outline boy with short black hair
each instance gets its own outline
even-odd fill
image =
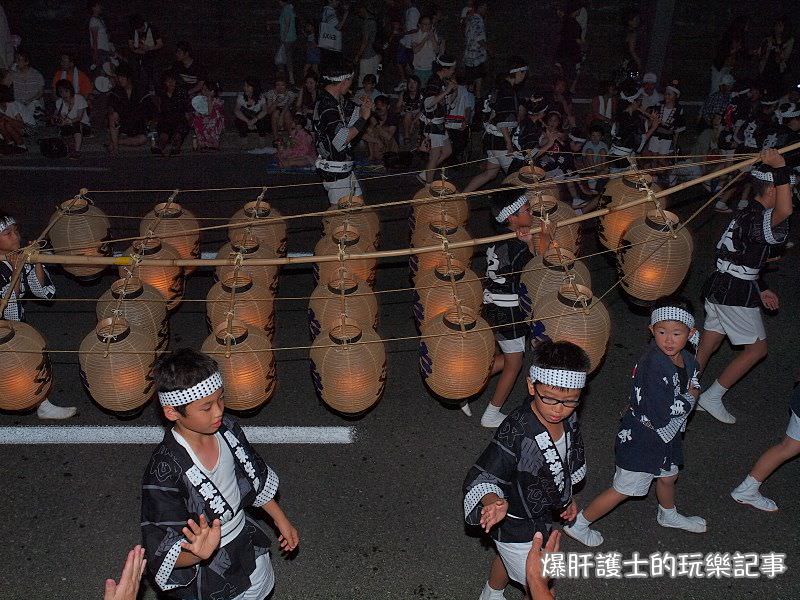
[[[159,358],[153,370],[153,376],[164,415],[173,425],[153,453],[144,475],[142,487],[142,531],[147,554],[147,565],[159,588],[177,598],[210,599],[224,593],[225,597],[260,600],[269,595],[274,586],[274,574],[269,559],[269,540],[263,528],[242,509],[247,506],[262,507],[280,531],[279,541],[282,552],[292,552],[299,543],[298,533],[275,500],[279,481],[277,476],[250,444],[236,420],[224,415],[223,384],[217,364],[211,357],[190,349],[182,349]]]
[[[577,513],[577,506],[573,497],[573,487],[585,479],[586,469],[583,443],[576,412],[591,362],[584,350],[569,342],[546,341],[538,346],[527,381],[530,397],[510,414],[495,434],[492,441],[468,473],[463,486],[465,520],[470,525],[479,526],[493,538],[499,556],[494,557],[489,577],[479,600],[500,600],[504,598],[503,591],[511,578],[522,586],[526,585],[526,560],[532,546],[532,539],[537,532],[548,538],[557,513],[563,521],[572,521]]]

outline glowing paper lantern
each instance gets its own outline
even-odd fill
[[[467,224],[469,217],[469,205],[465,196],[459,194],[455,185],[448,181],[438,180],[423,188],[414,195],[414,200],[432,197],[424,202],[412,204],[412,210],[409,223],[412,234],[417,228],[424,228],[434,221],[440,221],[443,217],[448,217],[459,226],[463,226]]]
[[[109,236],[110,223],[104,212],[87,199],[79,197],[61,203],[50,219],[51,224],[56,221],[47,233],[56,254],[98,257],[110,255],[110,248],[103,243]],[[64,270],[76,277],[83,279],[94,279],[106,269],[104,265],[63,265]]]
[[[79,358],[81,378],[88,393],[97,404],[110,411],[126,413],[136,410],[149,401],[154,392],[151,370],[155,359],[155,338],[138,329],[131,329],[127,321],[121,317],[105,319],[99,322],[94,331],[85,337],[81,345]]]
[[[487,323],[468,308],[463,308],[459,311],[453,308],[428,321],[422,328],[422,337],[419,348],[420,358],[420,369],[424,380],[432,392],[445,399],[452,400],[461,400],[479,393],[487,383],[493,361],[495,346],[495,338]]]
[[[227,321],[229,311],[233,310],[235,319],[265,331],[271,340],[274,335],[275,328],[274,319],[274,304],[270,290],[262,285],[257,285],[250,276],[240,271],[236,271],[234,267],[230,267],[221,273],[220,280],[210,290],[206,298],[207,322],[210,330],[215,330],[218,325]]]
[[[665,295],[673,294],[680,286],[688,273],[691,262],[693,247],[692,237],[687,228],[677,229],[679,222],[677,215],[667,211],[652,210],[648,212],[646,217],[638,219],[631,224],[626,233],[617,254],[618,271],[623,279],[621,284],[624,291],[640,301],[651,302]]]
[[[165,349],[169,340],[169,322],[167,318],[166,302],[161,294],[154,288],[135,278],[117,280],[112,285],[99,299],[96,306],[96,313],[98,322],[111,317],[118,311],[118,315],[125,319],[131,328],[139,329],[156,340],[155,350]]]
[[[200,257],[200,245],[199,222],[193,213],[174,202],[172,203],[159,203],[142,220],[140,226],[140,235],[145,236],[151,235],[168,243],[177,250],[181,259],[196,259]],[[194,271],[195,267],[186,267],[184,271],[187,275]]]
[[[451,243],[463,242],[471,239],[470,235],[463,227],[459,227],[451,217],[445,217],[429,223],[427,227],[416,229],[411,238],[411,246],[417,248],[433,246],[442,247],[443,237]],[[426,272],[435,268],[441,260],[446,260],[447,256],[441,249],[421,254],[410,255],[409,262],[412,278],[415,278],[418,272]],[[452,258],[460,262],[467,268],[470,264],[474,248],[470,246],[450,250]]]
[[[243,232],[249,231],[254,236],[264,245],[272,249],[277,256],[284,257],[286,253],[287,235],[285,221],[281,219],[282,215],[267,202],[258,200],[246,203],[230,220],[230,225],[238,225],[228,229],[229,239],[234,240],[241,236]],[[247,227],[238,226],[247,222]]]
[[[264,259],[279,258],[271,246],[262,244],[260,239],[251,234],[249,235],[242,231],[234,233],[233,241],[222,245],[215,258],[232,258],[241,253],[244,260],[240,268],[240,272],[249,275],[255,283],[267,287],[273,296],[277,291],[279,266],[275,265],[256,266],[248,263],[248,260],[266,258]],[[231,266],[221,266],[216,268],[215,275],[218,280],[223,272],[229,270]]]
[[[629,226],[637,219],[645,216],[653,207],[652,203],[647,202],[622,210],[615,210],[615,208],[625,203],[647,197],[647,191],[644,187],[645,183],[654,191],[658,191],[658,186],[654,185],[650,174],[629,172],[610,180],[601,199],[601,206],[613,211],[599,218],[598,232],[600,243],[608,249],[616,250]]]
[[[529,197],[531,213],[534,217],[534,226],[537,227],[546,218],[555,223],[576,217],[575,211],[565,203],[559,202],[555,196],[545,195],[530,190],[525,193]],[[560,247],[564,248],[577,255],[580,242],[580,224],[574,224],[561,226],[557,228],[553,239]],[[539,233],[535,233],[533,237],[537,246],[539,242]]]
[[[34,407],[47,398],[52,384],[51,365],[46,353],[46,344],[43,337],[32,327],[25,323],[14,321],[0,321],[0,409],[11,411],[23,411]]]
[[[359,280],[345,269],[340,269],[335,276],[327,285],[320,282],[313,292],[309,302],[308,313],[309,327],[311,339],[315,339],[321,330],[330,329],[339,324],[342,313],[363,329],[376,329],[378,322],[378,305],[376,296],[364,282]]]
[[[571,279],[577,284],[591,289],[591,275],[582,261],[576,261],[573,253],[565,249],[551,248],[542,256],[535,257],[526,264],[520,277],[521,284],[520,297],[520,304],[529,317],[538,314],[537,307],[538,303],[551,295],[558,293],[560,288]]]
[[[358,229],[362,237],[374,251],[379,245],[381,236],[380,227],[380,220],[378,214],[374,211],[364,207],[364,200],[362,196],[346,196],[339,201],[337,206],[329,208],[328,211],[334,214],[323,216],[323,237],[329,236],[340,227],[348,223]],[[341,213],[333,212],[340,209],[358,209]]]
[[[276,382],[276,372],[274,356],[270,340],[264,331],[237,320],[233,320],[229,328],[227,323],[219,324],[202,345],[201,351],[212,356],[218,363],[223,380],[225,405],[228,409],[244,411],[256,408],[270,400],[274,393]]]
[[[597,368],[606,352],[610,334],[610,317],[603,303],[593,298],[591,290],[584,286],[563,285],[556,295],[550,295],[537,305],[533,333],[534,338],[541,340],[548,339],[555,341],[569,341],[581,347],[589,355],[592,371]]]
[[[316,245],[314,254],[318,256],[335,255],[339,254],[340,242],[348,256],[342,261],[319,262],[314,264],[314,279],[315,283],[330,281],[336,276],[337,270],[343,266],[353,275],[365,282],[371,287],[374,282],[377,260],[373,258],[359,258],[357,255],[372,251],[369,243],[361,239],[359,229],[349,224],[338,227],[330,236],[321,239]]]
[[[119,267],[119,276],[124,279],[130,271],[134,277],[158,290],[167,302],[167,309],[172,310],[179,305],[183,297],[185,280],[183,268],[175,266],[140,266],[131,265]],[[179,260],[181,255],[169,244],[153,238],[143,240],[136,240],[124,254],[128,256],[138,255],[143,259],[156,259]]]
[[[525,165],[516,172],[506,177],[503,182],[504,187],[514,187],[523,186],[527,187],[529,191],[539,192],[543,195],[548,195],[556,198],[560,198],[560,192],[557,184],[551,180],[546,179],[546,173],[542,168],[529,165]]]
[[[329,330],[322,330],[314,342],[310,352],[310,362],[311,374],[315,388],[320,398],[332,409],[345,414],[358,414],[368,409],[378,402],[384,391],[386,379],[386,356],[383,343],[375,331],[370,328],[361,326],[349,319],[344,319]]]
[[[473,310],[475,314],[479,314],[483,303],[483,287],[482,282],[475,273],[463,266],[459,261],[451,260],[449,269],[446,260],[439,262],[435,268],[429,271],[419,273],[415,283],[413,311],[415,321],[418,327],[423,323],[447,311],[455,306],[455,299],[452,280],[455,280],[455,292],[462,306]]]

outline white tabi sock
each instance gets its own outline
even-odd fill
[[[732,424],[736,422],[736,418],[726,409],[722,402],[722,397],[729,389],[722,387],[716,379],[713,384],[704,392],[700,395],[698,403],[698,408],[706,411],[712,416],[723,423]]]
[[[502,413],[500,408],[489,403],[486,408],[481,419],[481,425],[490,428],[495,428],[501,425],[506,416]]]
[[[749,474],[736,489],[742,491],[751,489],[756,491],[759,489],[762,482],[758,481]]]
[[[563,527],[563,532],[569,536],[587,546],[592,547],[598,546],[603,543],[603,538],[599,531],[593,530],[588,527],[592,524],[585,517],[582,510],[577,516],[573,525]]]
[[[481,594],[478,600],[506,600],[504,594],[504,589],[498,590],[491,587],[487,581]]]
[[[711,386],[705,391],[703,395],[710,400],[721,400],[723,396],[728,390],[728,388],[723,387],[716,379]]]

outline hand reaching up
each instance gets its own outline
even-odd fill
[[[188,551],[203,560],[208,559],[216,550],[219,546],[221,538],[221,525],[219,519],[215,519],[210,527],[204,514],[200,514],[199,524],[191,519],[187,522],[187,527],[182,528],[182,532],[189,542],[181,542],[181,548]]]
[[[139,591],[140,581],[146,565],[145,552],[141,546],[137,544],[128,554],[119,582],[116,582],[112,579],[107,579],[105,583],[104,600],[136,600]]]

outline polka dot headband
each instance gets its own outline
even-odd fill
[[[499,223],[504,223],[509,217],[513,215],[523,206],[528,202],[527,196],[523,194],[515,200],[515,201],[508,205],[499,212],[496,217],[496,221]]]
[[[772,170],[765,170],[757,168],[751,169],[751,176],[759,180],[774,183],[774,176]],[[796,185],[798,181],[798,178],[796,174],[792,173],[789,178],[790,185]]]
[[[652,326],[663,321],[674,321],[682,323],[687,326],[691,331],[695,326],[695,319],[689,312],[679,307],[670,306],[654,309],[651,314],[650,325]],[[694,334],[688,340],[696,346],[699,342],[700,335],[696,329]]]
[[[9,229],[16,224],[16,220],[12,217],[9,216],[4,218],[0,219],[0,234],[8,229]]]
[[[587,374],[585,372],[554,369],[548,369],[534,365],[532,365],[529,372],[531,380],[534,382],[538,381],[546,385],[568,389],[581,389],[585,387]]]
[[[206,379],[187,389],[158,393],[159,401],[162,406],[181,406],[186,405],[192,402],[209,396],[219,389],[223,387],[222,377],[219,370]]]
[[[347,73],[337,76],[333,76],[323,75],[322,80],[332,83],[337,83],[342,82],[346,80],[354,78],[354,72],[349,72],[351,73]]]

